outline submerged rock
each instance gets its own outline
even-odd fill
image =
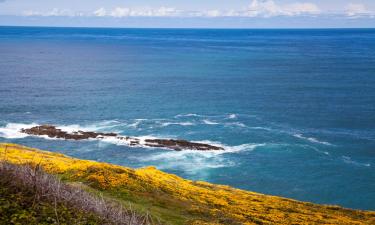
[[[119,141],[123,141],[130,146],[151,147],[160,148],[166,148],[178,151],[187,150],[197,150],[201,151],[216,150],[224,150],[224,148],[217,146],[207,144],[192,142],[184,140],[164,139],[149,139],[141,140],[137,138],[125,136],[121,136],[115,133],[104,133],[98,132],[78,131],[70,133],[56,127],[52,125],[43,125],[25,129],[21,129],[21,132],[31,135],[40,136],[47,136],[51,138],[58,138],[68,140],[78,140],[95,139],[114,138]]]

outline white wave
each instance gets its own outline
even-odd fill
[[[11,139],[24,138],[30,135],[23,133],[22,133],[19,131],[23,128],[28,129],[26,128],[31,128],[35,126],[37,126],[39,125],[34,123],[30,124],[14,123],[9,123],[4,127],[0,127],[0,136],[2,137]]]
[[[217,142],[208,140],[202,140],[198,141],[194,141],[194,142],[206,144],[216,146],[221,147],[225,150],[221,150],[203,151],[206,152],[210,152],[210,154],[222,154],[233,153],[243,151],[252,151],[256,149],[258,147],[266,146],[268,144],[264,143],[248,143],[239,145],[235,145],[231,146],[231,145],[222,144],[221,142]]]
[[[240,122],[235,122],[231,123],[225,123],[226,126],[235,126],[243,128],[248,127],[246,125]]]
[[[250,129],[259,130],[272,131],[273,129],[266,127],[249,127]]]
[[[138,128],[138,127],[143,121],[147,121],[147,119],[135,119],[133,123],[127,125],[127,127],[134,128]]]
[[[57,128],[61,129],[67,132],[73,132],[81,130],[82,131],[96,131],[94,132],[100,131],[104,131],[113,130],[113,128],[123,125],[122,123],[116,120],[105,120],[107,121],[102,121],[84,125],[73,124],[69,125],[58,125]]]
[[[230,119],[236,119],[237,117],[237,115],[235,114],[229,114],[228,117]]]
[[[148,135],[149,136],[135,136],[131,137],[121,136],[124,138],[118,138],[119,136],[116,137],[106,136],[98,138],[93,138],[87,140],[89,141],[100,141],[113,144],[127,146],[132,147],[153,148],[146,145],[146,139],[176,139],[176,137],[164,137]],[[194,150],[184,150],[184,152],[196,153],[203,154],[218,155],[228,153],[239,152],[237,151],[253,150],[257,147],[263,146],[266,144],[253,144],[253,143],[234,146],[227,145],[217,142],[206,140],[201,141],[194,141],[192,142],[207,144],[221,147],[225,150],[200,151]],[[4,127],[0,127],[0,136],[6,138],[24,138],[28,136],[33,136],[21,132],[22,128],[26,129],[34,127],[40,125],[35,123],[28,124],[16,123],[9,123]],[[104,128],[102,127],[110,124],[111,126],[112,122],[104,122],[99,125],[101,126],[96,125],[82,126],[76,124],[70,125],[57,125],[56,128],[60,129],[69,133],[80,131],[91,131]],[[58,140],[58,138],[51,138],[46,135],[38,136],[36,137],[47,139]],[[132,141],[136,141],[140,143],[136,145],[132,145]]]
[[[208,141],[207,140],[203,141],[196,141],[202,143],[220,146],[226,149],[222,151],[197,151],[193,150],[177,151],[168,151],[160,152],[139,158],[134,157],[133,159],[144,163],[155,165],[158,169],[165,170],[171,169],[174,170],[178,169],[187,173],[196,179],[205,179],[210,173],[209,171],[212,169],[221,168],[225,168],[237,166],[237,164],[233,161],[227,157],[225,157],[225,154],[230,154],[235,152],[244,151],[250,151],[254,150],[258,147],[264,146],[267,144],[245,144],[234,146],[230,146],[222,144],[219,142]]]
[[[193,113],[189,113],[187,114],[179,114],[175,116],[175,118],[184,117],[203,117],[205,116]]]
[[[219,168],[231,167],[236,165],[234,162],[219,155],[218,155],[213,151],[198,151],[189,150],[185,151],[166,151],[153,154],[140,158],[138,157],[133,159],[145,163],[155,165],[158,169],[165,170],[171,169],[175,170],[177,169],[183,171],[188,174],[194,176],[194,179],[204,179],[209,174],[209,170]]]
[[[160,124],[162,125],[160,126],[164,127],[172,125],[188,126],[194,126],[195,124],[191,122],[164,122]]]
[[[362,166],[369,167],[372,165],[369,163],[363,163],[352,160],[351,157],[345,156],[343,156],[341,157],[344,162],[348,164],[356,165],[357,166]]]
[[[334,144],[328,143],[330,142],[321,141],[313,137],[306,137],[301,134],[293,134],[294,137],[305,140],[312,142],[312,143],[316,143],[326,145],[331,146]]]
[[[218,125],[219,123],[205,119],[206,120],[202,120],[203,123],[209,125]]]
[[[247,143],[249,144],[245,144],[234,146],[227,146],[225,151],[228,152],[233,152],[248,151],[252,151],[259,147],[267,146],[266,145],[265,143],[257,144]]]

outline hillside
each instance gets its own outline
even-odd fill
[[[375,212],[371,212],[347,209],[336,206],[327,206],[303,202],[241,190],[222,185],[216,185],[200,181],[192,181],[181,178],[175,175],[165,173],[153,167],[134,169],[103,163],[72,158],[61,154],[43,151],[13,144],[0,144],[0,155],[2,160],[16,164],[28,164],[39,165],[48,173],[57,175],[67,183],[77,185],[92,193],[101,194],[121,202],[125,207],[130,205],[133,209],[142,213],[149,212],[153,217],[165,224],[375,224]]]
[[[157,224],[149,217],[144,215],[140,215],[131,210],[124,207],[116,201],[110,200],[85,191],[80,187],[64,183],[57,177],[47,173],[40,167],[36,165],[21,165],[13,164],[8,162],[0,161],[0,225],[19,224],[37,225],[44,224],[79,224],[84,225],[88,224],[145,225]]]

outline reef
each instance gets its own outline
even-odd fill
[[[127,144],[130,146],[148,147],[159,148],[165,148],[174,150],[178,151],[187,150],[196,150],[200,151],[219,150],[224,150],[224,148],[217,146],[202,143],[192,142],[185,140],[163,139],[141,139],[134,137],[124,136],[114,133],[91,132],[79,130],[74,132],[70,132],[60,129],[55,126],[51,125],[42,125],[29,128],[25,129],[21,129],[21,132],[31,135],[40,136],[47,136],[50,138],[56,138],[68,140],[81,140],[96,139],[113,138],[117,140]]]

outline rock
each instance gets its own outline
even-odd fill
[[[139,139],[125,136],[120,136],[115,133],[101,133],[82,131],[80,130],[75,132],[69,133],[58,128],[52,125],[43,125],[25,129],[21,129],[21,132],[31,135],[42,136],[46,135],[51,138],[57,138],[69,140],[75,140],[98,139],[102,139],[106,137],[114,137],[119,140],[123,140],[127,141],[130,146],[142,146],[142,145]],[[201,151],[216,150],[224,150],[224,148],[207,144],[186,141],[186,140],[160,139],[145,139],[143,146],[153,147],[158,148],[166,148],[178,151],[187,150],[197,150]]]
[[[189,150],[198,150],[202,151],[213,150],[225,150],[221,147],[216,146],[200,143],[191,142],[184,140],[163,139],[146,139],[145,141],[145,145],[152,147],[163,147],[173,149],[179,151],[188,149]]]

